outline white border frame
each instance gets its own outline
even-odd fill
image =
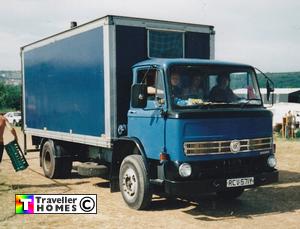
[[[83,32],[85,32],[102,26],[106,24],[108,24],[108,18],[103,18],[103,19],[91,22],[92,23],[88,23],[84,26],[81,26],[75,27],[71,29],[55,35],[45,38],[36,42],[30,44],[21,48],[24,52],[40,47],[44,46],[51,43],[67,38],[71,37],[75,35],[80,34]]]
[[[215,32],[212,30],[210,34],[210,44],[209,42],[210,46],[210,59],[213,60],[215,59]]]
[[[24,131],[26,135],[27,134],[44,138],[47,138],[59,140],[85,144],[93,146],[98,146],[102,147],[109,148],[112,146],[111,139],[107,138],[104,136],[99,137],[83,135],[61,132],[44,130],[28,128]]]
[[[22,116],[23,127],[25,131],[26,125],[26,121],[25,123],[26,118],[25,105],[25,79],[24,62],[24,53],[21,48],[20,56],[21,58],[21,69],[22,85],[22,104],[21,109],[22,107],[22,112],[23,118]]]
[[[210,33],[213,26],[207,25],[191,24],[189,23],[175,22],[158,20],[135,18],[116,16],[112,16],[113,20],[116,25],[120,25],[131,26],[148,28],[155,29],[167,30],[180,31],[188,31],[195,32]]]
[[[107,87],[107,83],[110,86],[111,65],[113,65],[113,60],[111,64],[106,58],[107,53],[112,52],[110,48],[106,49],[110,42],[107,39],[106,27],[107,29],[109,27],[108,18],[103,18],[103,19],[96,21],[90,23],[85,26],[76,27],[72,29],[50,37],[41,40],[21,48],[22,79],[23,85],[22,84],[23,92],[23,105],[24,129],[24,133],[27,134],[36,136],[41,137],[67,141],[103,147],[110,148],[112,144],[111,141],[111,126],[108,119],[111,115],[110,111],[111,105],[106,101],[110,101],[110,96],[109,91],[111,86]],[[62,132],[51,131],[31,128],[27,128],[26,119],[26,111],[25,88],[25,84],[24,53],[31,50],[41,47],[60,40],[65,39],[84,32],[101,27],[103,28],[103,48],[104,70],[104,108],[105,130],[101,137],[90,136],[74,134],[70,133]]]
[[[117,136],[117,118],[116,89],[116,38],[115,25],[110,25],[108,24],[103,26],[103,32],[104,54],[104,82],[105,88],[104,86],[105,104],[105,133],[107,137],[112,138]]]

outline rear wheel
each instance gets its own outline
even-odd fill
[[[143,161],[142,156],[138,155],[128,155],[123,161],[121,165],[119,176],[120,191],[121,191],[124,200],[129,207],[139,210],[144,209],[148,207],[151,201],[152,197],[152,192],[148,176],[146,170],[145,165]]]
[[[218,192],[217,191],[217,196],[222,199],[229,199],[227,200],[235,199],[239,197],[243,194],[244,190],[243,188],[235,188],[233,189],[229,189]]]
[[[64,155],[65,150],[61,146],[55,145],[55,143],[54,142],[49,140],[43,145],[41,158],[43,171],[44,171],[44,175],[49,178],[65,178],[69,176],[71,172],[72,166],[72,158],[66,155]],[[55,155],[63,155],[63,157],[58,157]]]

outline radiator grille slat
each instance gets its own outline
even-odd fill
[[[187,156],[199,155],[208,154],[218,154],[231,153],[230,145],[233,140],[229,140],[227,141],[217,141],[195,142],[188,142],[184,143],[184,151]],[[268,150],[272,149],[273,143],[272,136],[267,138],[245,139],[238,140],[240,143],[240,150],[235,153],[244,152],[255,150]]]

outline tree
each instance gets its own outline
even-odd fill
[[[6,107],[6,99],[5,101],[6,95],[6,89],[4,83],[0,82],[0,109],[2,109]]]
[[[0,109],[5,109],[3,108],[10,109],[20,110],[21,106],[21,87],[20,85],[14,86],[16,85],[9,85],[5,84],[2,82],[0,82]]]

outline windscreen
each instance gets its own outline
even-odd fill
[[[250,67],[228,66],[217,65],[203,66],[196,65],[198,66],[180,65],[182,66],[175,66],[171,67],[168,76],[169,92],[172,106],[178,109],[183,108],[195,108],[204,107],[207,105],[238,106],[247,106],[260,105],[262,104],[255,73]]]

